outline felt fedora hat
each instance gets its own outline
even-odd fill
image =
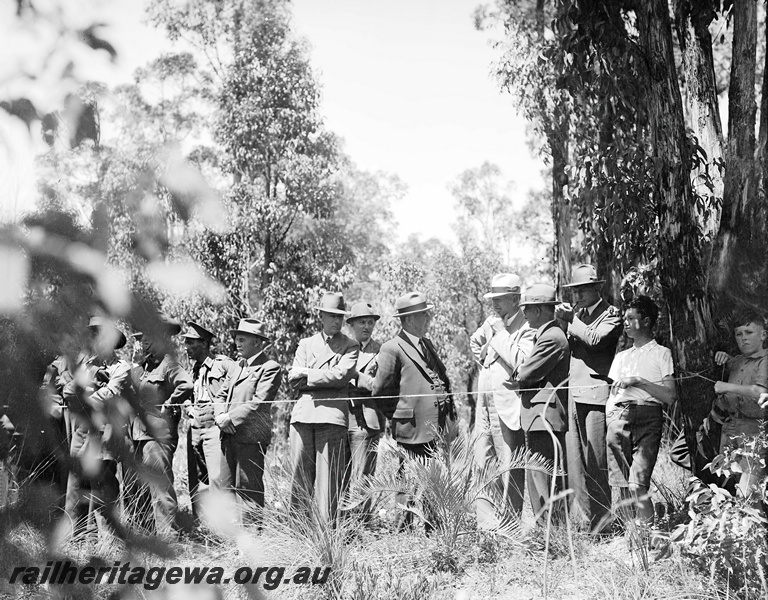
[[[316,307],[317,310],[328,313],[346,315],[347,313],[344,299],[342,294],[338,292],[327,292],[323,294],[319,304]]]
[[[521,296],[520,306],[533,305],[555,305],[559,303],[556,297],[556,288],[548,284],[539,283],[527,287]]]
[[[256,319],[250,318],[244,318],[246,319],[241,319],[237,328],[229,331],[233,337],[239,333],[253,335],[261,338],[267,341],[271,341],[271,338],[265,333],[265,324]]]
[[[100,335],[108,335],[113,336],[113,345],[114,349],[119,349],[125,346],[127,339],[124,333],[118,328],[108,319],[98,316],[92,316],[89,321],[88,327],[98,331]]]
[[[348,323],[358,318],[369,317],[379,320],[381,316],[373,312],[373,306],[369,303],[363,302],[359,302],[351,306],[350,312],[346,319]]]
[[[483,296],[486,300],[511,294],[521,294],[522,283],[520,278],[516,274],[506,273],[502,273],[494,276],[491,283],[491,290]]]
[[[182,337],[186,339],[201,339],[207,341],[209,344],[213,342],[215,335],[210,331],[195,322],[187,322],[187,328],[184,332]]]
[[[396,311],[393,317],[400,317],[427,311],[434,309],[434,305],[427,303],[426,298],[424,295],[418,292],[410,292],[398,298],[395,303],[395,307]]]
[[[563,287],[575,287],[577,286],[604,283],[605,280],[598,279],[597,272],[593,265],[585,264],[581,264],[573,269],[570,283],[562,286]]]

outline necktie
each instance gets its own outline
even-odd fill
[[[244,369],[245,368],[247,364],[247,360],[244,358],[242,358],[239,362],[239,366]]]
[[[423,356],[428,367],[436,373],[437,373],[437,365],[433,355],[429,350],[423,339],[420,339],[420,349]]]

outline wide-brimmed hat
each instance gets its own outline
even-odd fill
[[[174,336],[180,333],[182,328],[181,322],[171,317],[166,312],[161,312],[157,315],[166,335],[170,336]],[[137,340],[141,340],[146,332],[138,331],[131,336]]]
[[[555,305],[559,303],[556,297],[556,288],[548,284],[539,283],[527,287],[521,296],[520,306],[533,305]]]
[[[395,307],[396,311],[393,317],[400,317],[427,311],[433,309],[434,305],[427,303],[426,298],[424,295],[418,292],[410,292],[398,298],[395,303]]]
[[[597,272],[593,265],[585,264],[581,264],[574,268],[572,273],[571,282],[562,286],[563,287],[575,287],[577,286],[604,283],[605,280],[598,279]]]
[[[338,292],[326,292],[322,297],[319,304],[316,308],[319,311],[328,313],[346,315],[347,313],[344,299],[342,294]]]
[[[100,333],[109,331],[114,337],[113,346],[114,344],[114,349],[119,349],[125,346],[127,339],[124,333],[111,322],[110,320],[100,316],[94,316],[90,318],[88,326],[89,328],[98,330]]]
[[[511,294],[520,294],[522,285],[521,279],[516,274],[508,273],[502,273],[494,276],[491,283],[491,291],[483,296],[486,300]]]
[[[210,331],[195,322],[187,322],[187,328],[184,332],[182,337],[186,339],[201,339],[208,342],[209,344],[213,342],[215,335]]]
[[[238,327],[239,328],[230,330],[231,335],[235,337],[238,333],[252,335],[259,337],[267,341],[271,341],[271,338],[266,333],[266,329],[265,324],[258,320],[253,318],[246,318],[240,320]]]
[[[353,320],[359,318],[370,317],[376,320],[380,320],[380,315],[373,312],[373,308],[370,303],[362,302],[358,302],[351,307],[350,312],[346,319],[347,323],[349,323]]]

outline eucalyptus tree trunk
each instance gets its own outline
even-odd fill
[[[659,273],[668,307],[669,323],[659,324],[668,327],[677,374],[683,376],[712,367],[711,342],[712,325],[709,302],[705,292],[705,280],[700,250],[701,229],[694,203],[690,178],[691,164],[687,143],[682,103],[672,48],[672,32],[666,0],[648,0],[636,4],[637,25],[639,34],[639,49],[643,63],[651,145],[655,164],[653,186],[659,212],[659,232],[658,251]],[[695,377],[680,379],[678,400],[682,409],[689,448],[693,447],[695,428],[708,411],[713,393],[712,384]]]
[[[729,94],[728,138],[726,157],[726,170],[720,227],[714,253],[710,282],[714,289],[742,301],[745,293],[745,260],[749,258],[745,251],[749,244],[751,228],[750,213],[758,195],[755,158],[755,129],[756,115],[755,82],[757,21],[756,0],[742,0],[733,4],[733,44]]]
[[[712,40],[709,27],[716,15],[710,4],[689,0],[675,0],[675,10],[677,31],[681,49],[684,73],[685,113],[687,125],[693,130],[701,147],[706,152],[706,163],[694,167],[693,175],[694,189],[698,195],[709,200],[702,211],[703,232],[708,240],[714,241],[720,221],[720,206],[724,186],[722,166],[724,142],[716,89]]]
[[[552,213],[555,237],[554,257],[555,265],[555,286],[559,288],[570,280],[571,266],[571,205],[565,189],[568,181],[566,170],[568,163],[568,116],[565,108],[561,106],[556,109],[553,121],[547,135],[548,143],[552,157]]]

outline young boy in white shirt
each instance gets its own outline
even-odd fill
[[[660,310],[648,296],[638,295],[628,306],[624,316],[624,331],[633,341],[633,346],[617,354],[609,372],[612,388],[606,407],[609,483],[620,488],[622,500],[631,500],[635,506],[638,519],[650,524],[655,516],[649,493],[651,478],[658,454],[663,428],[663,405],[671,405],[676,397],[672,356],[669,349],[658,344],[653,338],[653,332]]]

